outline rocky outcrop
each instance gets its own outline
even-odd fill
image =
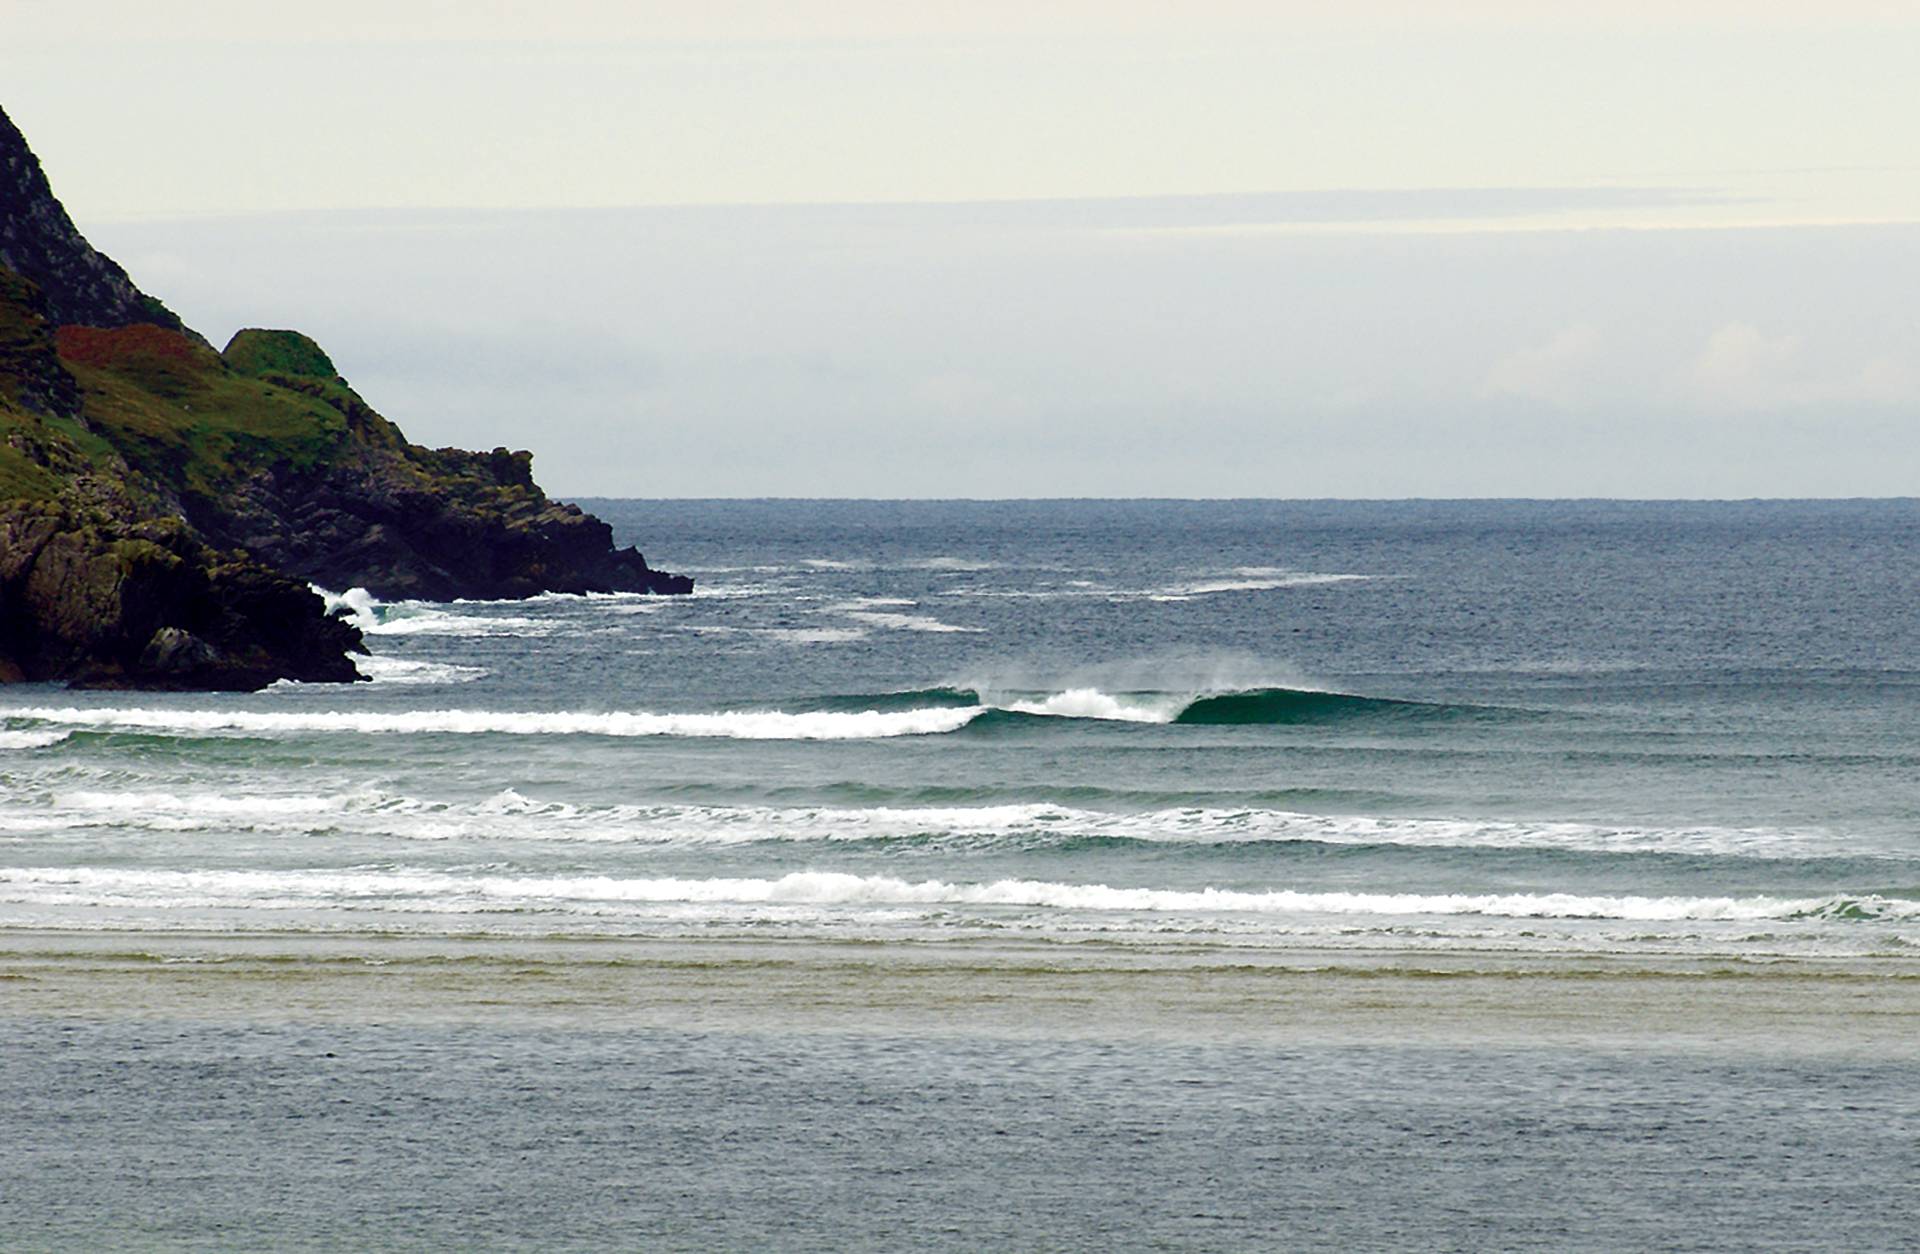
[[[244,547],[277,567],[327,586],[363,585],[384,598],[516,598],[546,591],[691,592],[691,579],[653,570],[637,550],[615,548],[609,526],[575,506],[550,500],[532,479],[532,454],[500,447],[484,453],[415,447],[353,391],[318,344],[294,331],[249,329],[239,332],[220,357],[228,370],[322,402],[342,416],[348,436],[336,455],[306,467],[286,463],[256,465],[211,509],[190,503],[187,514],[208,537]]]
[[[20,504],[0,515],[0,675],[15,680],[63,680],[80,686],[248,690],[282,679],[339,682],[360,678],[348,652],[362,648],[359,630],[328,614],[312,590],[240,554],[212,551],[177,520],[158,519],[125,526],[81,517],[59,505]]]
[[[16,127],[0,112],[0,678],[166,687],[248,688],[281,678],[353,680],[358,633],[327,616],[306,585],[362,586],[385,598],[519,597],[547,591],[691,592],[691,579],[653,570],[637,550],[616,548],[606,523],[544,494],[532,477],[530,453],[499,448],[483,453],[416,446],[355,392],[316,343],[292,330],[243,330],[219,353],[79,236]]]

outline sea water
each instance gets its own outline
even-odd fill
[[[1885,1206],[1913,1204],[1914,984],[1920,965],[1920,502],[597,502],[588,503],[657,565],[697,577],[694,597],[546,596],[518,602],[383,602],[351,588],[328,593],[367,633],[366,685],[280,686],[249,696],[89,693],[20,686],[0,693],[0,919],[11,963],[1,985],[15,1110],[38,1149],[0,1169],[7,1223],[52,1244],[125,1221],[154,1241],[268,1232],[277,1206],[299,1240],[340,1244],[643,1239],[692,1245],[1251,1243],[1552,1244],[1898,1243]],[[343,1225],[329,1189],[390,1217],[393,1174],[340,1170],[280,1117],[332,1117],[365,1168],[413,1144],[444,1157],[453,1117],[468,1155],[408,1223]],[[237,1095],[203,1164],[219,1189],[196,1203],[177,1174],[213,1090]],[[280,1201],[217,1164],[285,1153]],[[143,1162],[179,1187],[101,1186],[98,1175]],[[491,1180],[523,1227],[483,1222]],[[714,1139],[742,1101],[741,1140]],[[398,1121],[371,1132],[365,1102]],[[490,1105],[490,1083],[528,1096]]]

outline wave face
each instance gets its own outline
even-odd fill
[[[1477,708],[1287,688],[1264,688],[1202,696],[1186,704],[1171,721],[1191,725],[1297,725],[1380,719],[1443,719],[1485,713]]]

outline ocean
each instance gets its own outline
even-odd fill
[[[626,501],[583,501],[660,567],[696,576],[692,598],[552,595],[519,602],[385,603],[348,588],[328,594],[367,631],[370,683],[225,696],[0,689],[0,1035],[6,1054],[0,1218],[10,1246],[62,1248],[110,1234],[153,1246],[819,1248],[1661,1247],[1902,1246],[1920,1200],[1920,502]]]

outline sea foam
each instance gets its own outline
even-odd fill
[[[1447,894],[1119,887],[1007,878],[981,884],[806,870],[773,877],[667,877],[463,875],[424,870],[176,870],[87,867],[0,867],[0,901],[16,904],[138,904],[144,900],[271,909],[386,902],[404,908],[504,910],[581,907],[611,904],[868,906],[1022,908],[1140,914],[1236,914],[1274,917],[1317,916],[1431,917],[1472,915],[1512,919],[1612,920],[1633,922],[1902,921],[1920,918],[1920,901],[1875,896],[1776,897],[1593,895],[1566,893]]]
[[[446,684],[468,682],[485,676],[488,672],[482,667],[400,658],[375,654],[355,654],[351,659],[361,674],[375,683],[410,685]]]
[[[787,806],[654,803],[596,804],[529,796],[510,788],[478,799],[439,799],[370,788],[306,794],[222,795],[199,791],[53,789],[44,804],[15,807],[0,822],[7,830],[53,835],[65,829],[116,826],[131,830],[181,831],[188,827],[230,827],[295,834],[324,830],[407,843],[459,841],[707,846],[793,843],[897,842],[905,850],[1070,848],[1083,841],[1189,846],[1232,857],[1235,847],[1270,846],[1562,851],[1609,855],[1678,854],[1701,857],[1762,859],[1857,858],[1910,862],[1912,856],[1824,832],[1716,827],[1612,827],[1589,824],[1301,813],[1263,808],[1191,807],[1134,812],[1109,812],[1041,802],[943,806]]]

